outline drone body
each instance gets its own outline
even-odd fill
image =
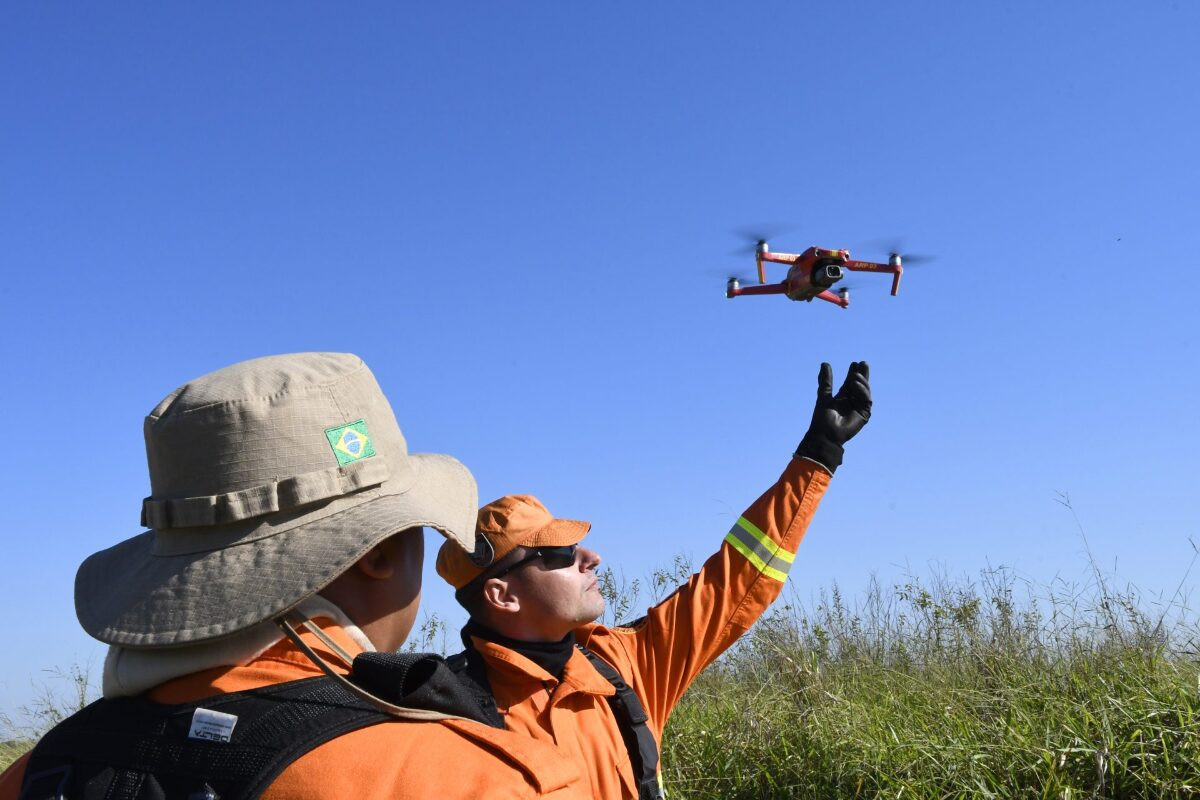
[[[799,254],[771,253],[766,240],[758,240],[755,249],[759,285],[741,286],[737,278],[729,278],[725,296],[731,298],[743,295],[783,294],[792,300],[810,301],[815,298],[827,301],[844,308],[849,307],[849,289],[843,288],[836,292],[831,288],[844,277],[846,271],[889,273],[893,276],[891,294],[896,296],[903,271],[901,255],[892,252],[886,264],[852,259],[847,249],[833,250],[811,247]],[[789,265],[788,275],[781,283],[766,284],[764,261]]]

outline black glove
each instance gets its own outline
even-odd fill
[[[833,372],[830,363],[822,363],[818,377],[818,395],[810,427],[797,448],[795,456],[815,461],[833,473],[842,462],[844,444],[862,429],[869,419],[872,405],[869,383],[869,368],[865,361],[850,364],[846,379],[836,395],[832,394]]]

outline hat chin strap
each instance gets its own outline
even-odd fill
[[[376,696],[353,683],[337,671],[304,641],[295,626],[301,627],[312,634],[344,662],[347,667],[352,668],[355,659],[307,617],[294,610],[273,620],[293,644],[315,665],[349,692],[386,714],[395,718],[416,721],[434,721],[454,719],[470,721],[463,717],[430,710],[409,708],[393,704]]]

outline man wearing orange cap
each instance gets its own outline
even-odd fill
[[[472,616],[462,633],[466,651],[450,661],[474,689],[481,707],[498,711],[508,729],[554,745],[586,768],[595,798],[662,798],[657,754],[666,720],[694,678],[747,630],[779,594],[800,541],[842,457],[844,444],[868,422],[871,406],[867,363],[854,361],[840,390],[834,395],[832,367],[822,363],[818,378],[818,395],[811,425],[779,480],[741,515],[718,550],[686,584],[630,626],[610,628],[593,623],[605,609],[595,573],[601,557],[580,544],[591,524],[556,518],[530,495],[508,495],[480,509],[476,536],[495,551],[490,565],[480,568],[459,548],[442,545],[436,569],[456,590],[456,598]]]

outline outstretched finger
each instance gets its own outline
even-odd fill
[[[865,391],[869,394],[869,373],[866,362],[852,362],[848,370],[847,375],[839,392],[839,396],[846,396],[849,392],[858,390],[859,394]]]
[[[872,405],[871,392],[864,361],[861,369],[847,379],[847,398],[857,412],[865,418],[869,418]]]
[[[819,369],[818,382],[818,400],[832,397],[833,377],[833,372],[831,364],[823,361]]]

